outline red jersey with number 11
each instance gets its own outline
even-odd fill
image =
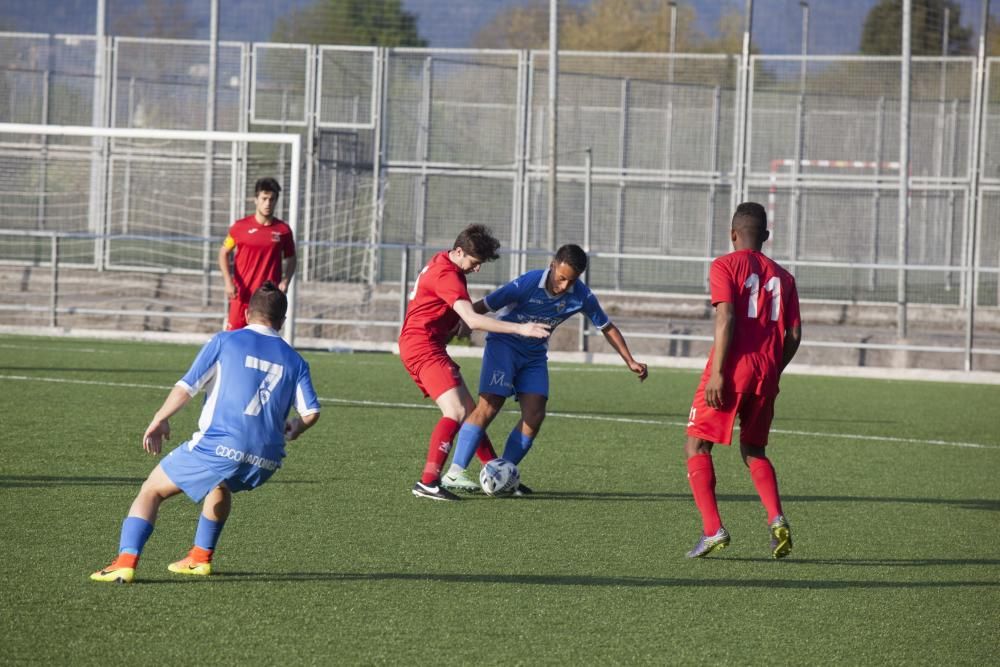
[[[777,395],[783,352],[785,331],[800,325],[799,303],[794,277],[776,262],[758,251],[744,249],[714,259],[710,272],[711,299],[713,306],[725,301],[734,305],[734,331],[723,370],[726,386],[730,391],[767,396]],[[705,377],[710,374],[714,352],[713,348],[704,372]]]
[[[409,303],[399,339],[401,355],[406,356],[431,349],[444,350],[450,336],[460,318],[452,308],[455,302],[461,300],[471,301],[467,288],[466,276],[458,265],[451,261],[446,250],[436,254],[418,276],[409,297]]]

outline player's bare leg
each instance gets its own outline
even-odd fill
[[[776,476],[773,466],[767,457],[764,447],[741,443],[741,455],[750,472],[754,485],[767,512],[770,537],[770,549],[773,558],[778,559],[787,556],[792,549],[792,541],[789,524],[783,513]]]
[[[101,570],[92,574],[90,578],[95,581],[110,583],[131,583],[134,579],[135,570],[142,550],[153,530],[160,504],[166,499],[181,492],[165,473],[160,465],[157,465],[144,482],[132,504],[122,526],[119,554],[113,562]]]
[[[442,478],[442,485],[450,489],[473,493],[481,491],[479,484],[466,473],[474,449],[482,462],[483,457],[481,450],[492,451],[486,431],[503,407],[506,397],[494,394],[480,394],[478,402],[466,417],[458,436],[458,443],[453,461],[448,471]],[[487,460],[496,456],[486,456]]]
[[[213,557],[217,542],[231,510],[232,502],[232,493],[224,483],[213,489],[204,499],[193,546],[184,558],[167,566],[169,571],[180,574],[200,576],[211,575]]]
[[[539,432],[546,415],[547,396],[542,394],[526,393],[518,393],[518,401],[521,411],[521,419],[508,436],[505,446],[503,458],[519,466],[527,454]],[[514,492],[514,496],[524,496],[532,493],[532,489],[523,483]]]
[[[714,443],[689,435],[684,447],[687,458],[688,479],[696,505],[701,515],[703,523],[703,531],[700,540],[686,555],[690,558],[700,558],[725,548],[730,542],[730,536],[722,524],[718,509],[715,491],[716,480],[711,452]]]

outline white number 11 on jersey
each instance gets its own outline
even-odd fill
[[[772,296],[770,318],[771,321],[777,321],[780,313],[781,291],[780,279],[776,276],[769,279],[764,286],[765,291],[770,292]],[[756,274],[751,274],[744,283],[744,287],[750,289],[750,296],[747,317],[756,319],[758,312],[758,307],[759,287],[760,277]]]
[[[245,359],[245,367],[262,371],[265,375],[256,392],[253,399],[245,406],[244,415],[258,416],[262,407],[269,401],[271,394],[283,375],[283,366],[275,363],[247,355]]]

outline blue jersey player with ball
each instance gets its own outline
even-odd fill
[[[453,463],[441,482],[445,487],[472,492],[479,491],[479,486],[465,471],[481,439],[509,396],[516,395],[521,409],[521,419],[508,436],[502,457],[516,465],[525,457],[538,434],[544,418],[549,391],[547,360],[548,339],[533,339],[511,334],[487,334],[480,379],[478,405],[459,430]],[[553,329],[578,311],[583,314],[600,330],[628,367],[642,382],[647,376],[647,366],[633,359],[623,335],[602,309],[597,298],[579,278],[587,267],[588,259],[584,249],[569,243],[559,248],[547,269],[528,272],[499,288],[474,305],[476,312],[494,311],[499,319],[515,323],[535,322],[548,325]],[[522,483],[514,495],[522,495],[532,492]]]
[[[160,454],[163,440],[170,438],[169,420],[201,389],[206,395],[196,434],[173,450],[147,477],[122,524],[118,558],[90,578],[99,582],[132,583],[142,549],[152,532],[161,502],[182,492],[203,505],[193,545],[187,557],[168,566],[169,571],[187,575],[210,575],[213,553],[231,507],[233,493],[256,488],[266,482],[279,467],[284,456],[286,440],[294,440],[318,421],[320,408],[305,360],[278,335],[287,311],[286,295],[272,282],[266,282],[250,297],[246,328],[219,333],[206,343],[183,378],[175,385],[143,434],[143,448],[152,455]],[[286,420],[293,405],[300,416]]]

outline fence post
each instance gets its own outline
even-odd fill
[[[883,158],[883,136],[885,109],[885,96],[879,96],[876,108],[876,118],[874,168],[876,182],[873,193],[873,209],[872,230],[870,243],[871,253],[871,261],[873,265],[878,263],[879,250],[878,246],[879,238],[881,189],[878,183],[881,173]],[[869,291],[874,291],[876,284],[876,269],[872,268],[869,273],[868,287]]]
[[[583,238],[584,250],[589,255],[591,247],[592,213],[592,148],[588,146],[585,150],[584,209],[584,227]],[[588,325],[588,318],[581,313],[579,326],[578,345],[578,350],[585,353],[588,349],[588,339],[587,335]],[[582,277],[586,283],[587,269]],[[588,271],[590,262],[588,256]]]
[[[51,284],[50,299],[50,327],[55,328],[58,322],[57,316],[58,298],[58,265],[59,237],[57,232],[52,232],[50,239]]]
[[[734,179],[731,208],[735,209],[736,204],[744,200],[746,195],[746,164],[748,133],[748,125],[750,113],[749,104],[750,49],[752,26],[753,0],[745,0],[745,25],[739,70],[737,100],[737,113],[736,150],[734,156]]]
[[[970,231],[968,242],[969,252],[967,256],[969,280],[968,278],[965,349],[965,370],[970,371],[973,367],[974,322],[976,305],[979,261],[978,236],[981,230],[981,199],[983,195],[980,178],[981,174],[983,119],[985,110],[986,64],[986,41],[989,22],[989,0],[982,0],[981,29],[978,49],[975,94],[974,99],[972,135],[972,145],[970,151],[970,202],[967,227]]]
[[[910,175],[909,140],[910,127],[911,59],[911,34],[912,0],[903,0],[901,76],[899,168],[897,253],[897,260],[900,267],[897,277],[897,338],[904,339],[907,335],[907,303],[906,284],[908,253]]]
[[[399,321],[401,327],[405,318],[407,307],[408,288],[409,258],[410,247],[408,244],[403,247],[401,258],[400,287]]]

